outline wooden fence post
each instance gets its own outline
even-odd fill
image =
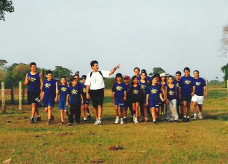
[[[22,111],[22,100],[23,102],[22,93],[22,82],[20,80],[19,85],[19,110]]]
[[[1,86],[2,98],[2,112],[5,113],[6,111],[6,104],[5,91],[5,86],[4,82],[1,82]]]

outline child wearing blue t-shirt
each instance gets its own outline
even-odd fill
[[[199,72],[200,71],[196,70],[194,72],[194,83],[196,90],[195,89],[195,94],[192,98],[192,100],[194,108],[193,111],[194,109],[194,119],[193,117],[194,121],[198,117],[200,119],[204,118],[202,116],[202,112],[203,108],[204,98],[207,97],[206,82],[203,78],[199,77]],[[199,109],[199,112],[197,116],[197,113],[197,105]]]
[[[143,93],[141,102],[140,103],[141,117],[141,121],[144,121],[144,119],[146,123],[147,122],[149,121],[148,117],[148,113],[146,103],[146,90],[148,86],[147,78],[147,74],[146,72],[142,72],[141,75],[140,85]]]
[[[57,94],[57,82],[54,78],[53,80],[53,72],[51,71],[46,71],[46,76],[47,80],[44,81],[42,96],[43,104],[44,107],[46,112],[48,113],[48,125],[49,125],[54,122],[53,109],[55,102],[59,101],[57,99],[56,92]]]
[[[142,99],[142,91],[141,87],[139,83],[138,77],[137,76],[133,76],[131,80],[131,86],[129,91],[130,97],[132,104],[133,110],[135,111],[135,115],[133,119],[134,123],[137,124],[138,124],[139,107],[139,106]]]
[[[179,71],[177,71],[175,75],[175,79],[174,84],[176,85],[177,89],[177,112],[179,116],[179,118],[183,118],[183,104],[180,98],[179,94],[180,86],[181,72]]]
[[[35,115],[37,116],[37,122],[40,121],[41,121],[41,117],[39,116],[38,105],[38,101],[36,100],[39,100],[41,91],[43,87],[43,75],[37,71],[37,66],[35,62],[31,62],[33,63],[30,63],[30,69],[31,71],[26,74],[26,76],[24,84],[27,86],[28,86],[28,102],[32,104],[32,114],[30,119],[31,123],[34,123]]]
[[[165,100],[162,96],[162,92],[161,88],[158,84],[158,81],[156,76],[153,76],[152,79],[152,84],[147,87],[147,92],[146,105],[149,106],[150,106],[151,111],[153,119],[153,123],[155,123],[156,124],[158,120],[156,119],[158,119],[159,107],[160,99],[163,103]]]
[[[87,118],[90,120],[91,119],[89,107],[90,101],[90,99],[87,99],[86,94],[86,87],[85,82],[87,77],[88,76],[84,75],[82,77],[82,82],[81,84],[83,88],[83,102],[82,107],[84,122],[87,122]]]
[[[175,84],[174,85],[174,80],[173,76],[169,76],[168,78],[167,91],[167,115],[168,121],[173,122],[173,121],[178,122],[178,117],[177,110],[176,106],[177,108],[177,88]]]
[[[59,108],[61,115],[61,124],[64,124],[64,114],[65,112],[68,117],[69,117],[68,109],[67,104],[67,94],[69,94],[69,86],[68,88],[66,77],[62,76],[64,77],[61,77],[61,84],[62,85],[58,86],[59,104]]]
[[[190,76],[190,69],[187,67],[185,67],[184,70],[185,76],[181,77],[180,84],[180,88],[179,95],[181,99],[183,102],[183,109],[184,113],[183,122],[188,122],[190,121],[191,101],[192,97],[195,93],[195,91],[194,78]]]
[[[112,88],[112,92],[113,92],[112,96],[113,98],[113,102],[115,105],[115,111],[116,115],[115,124],[124,124],[124,120],[123,119],[125,115],[125,110],[124,110],[126,106],[126,102],[127,98],[126,99],[127,94],[126,90],[125,85],[122,81],[122,75],[121,73],[117,73],[116,76],[116,84],[115,82]],[[119,120],[119,108],[121,113],[121,117]]]
[[[75,121],[79,124],[80,123],[81,111],[81,106],[83,103],[83,90],[82,85],[80,85],[78,80],[75,78],[74,78],[71,80],[72,86],[69,87],[69,93],[67,97],[67,104],[71,105],[70,106],[70,107],[69,124],[67,125],[72,126],[73,122],[73,117],[75,117]]]

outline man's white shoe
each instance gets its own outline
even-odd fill
[[[203,119],[201,112],[199,115],[198,113],[198,118],[201,119]]]
[[[116,117],[115,122],[115,124],[119,124],[120,120],[119,121],[119,117]]]

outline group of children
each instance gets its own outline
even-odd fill
[[[196,69],[194,72],[194,78],[190,76],[190,70],[187,66],[184,70],[185,75],[181,78],[181,72],[177,71],[175,78],[172,75],[167,77],[165,73],[161,74],[156,74],[151,77],[147,76],[146,70],[142,70],[140,75],[140,69],[136,67],[134,70],[136,75],[131,78],[128,76],[123,77],[121,73],[116,73],[116,81],[113,86],[112,90],[113,94],[113,102],[115,105],[115,111],[116,115],[115,124],[123,124],[127,122],[127,111],[130,110],[131,114],[131,121],[137,124],[141,121],[149,122],[149,115],[151,115],[154,123],[156,123],[165,117],[170,122],[178,122],[179,118],[183,118],[183,121],[186,122],[190,120],[190,109],[191,103],[193,100],[194,108],[194,119],[202,119],[202,105],[204,100],[204,96],[206,96],[206,84],[205,80],[199,77],[199,73]],[[89,108],[90,101],[86,96],[86,87],[85,83],[86,79],[86,75],[81,76],[81,83],[79,75],[75,75],[68,83],[66,77],[61,77],[59,85],[57,80],[53,79],[53,71],[46,71],[46,80],[43,80],[42,74],[37,71],[36,63],[32,62],[30,65],[31,71],[26,76],[25,83],[28,87],[28,97],[32,105],[32,110],[31,123],[35,123],[35,116],[37,116],[37,121],[41,121],[37,107],[39,102],[43,102],[43,105],[48,115],[48,126],[54,122],[53,109],[55,103],[59,102],[59,106],[61,117],[61,124],[64,124],[64,116],[68,115],[68,125],[72,126],[73,122],[80,123],[81,115],[81,109],[83,113],[83,119],[86,123],[87,119],[91,119]],[[196,114],[198,105],[199,111],[198,115]]]
[[[204,97],[207,96],[206,85],[206,81],[202,78],[199,77],[199,71],[197,70],[194,71],[194,78],[190,76],[190,70],[188,67],[184,68],[184,73],[185,75],[181,77],[181,71],[176,72],[175,78],[170,75],[168,76],[164,73],[160,74],[156,74],[151,77],[147,76],[146,70],[142,70],[140,75],[140,69],[136,67],[134,70],[136,75],[132,77],[131,82],[129,76],[124,76],[124,83],[122,82],[123,78],[121,73],[116,74],[116,82],[113,86],[112,90],[113,94],[113,102],[115,105],[116,116],[115,123],[118,124],[123,124],[126,122],[126,118],[128,109],[130,109],[131,114],[133,122],[137,124],[141,121],[149,122],[149,115],[152,115],[153,123],[157,124],[156,123],[165,117],[166,121],[179,123],[179,118],[182,118],[184,122],[190,121],[190,113],[191,101],[194,105],[194,119],[202,119],[202,106],[204,101]],[[197,116],[197,106],[199,107],[199,112]],[[120,110],[120,116],[118,115]],[[141,115],[139,118],[139,112]]]

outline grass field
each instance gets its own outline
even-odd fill
[[[41,123],[29,124],[30,110],[30,106],[25,105],[23,112],[17,111],[17,106],[12,106],[8,105],[6,114],[0,114],[0,162],[11,158],[13,163],[228,163],[228,99],[226,89],[216,89],[210,89],[210,96],[206,101],[204,107],[205,110],[204,115],[205,119],[178,124],[162,122],[156,125],[149,123],[141,123],[137,125],[130,123],[123,125],[114,125],[114,107],[111,101],[111,95],[110,91],[106,91],[106,96],[104,108],[104,126],[99,126],[93,125],[93,122],[86,124],[75,125],[71,127],[59,124],[60,120],[60,115],[57,107],[55,107],[54,112],[56,120],[54,125],[48,126],[46,114],[42,109],[40,112],[43,120]],[[109,149],[110,147],[119,147],[120,150]]]

